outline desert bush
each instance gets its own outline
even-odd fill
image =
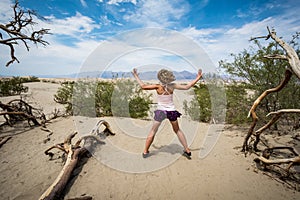
[[[117,78],[112,81],[98,81],[94,82],[86,80],[80,81],[73,83],[63,83],[54,97],[56,102],[66,105],[66,112],[69,114],[94,117],[109,116],[142,118],[147,116],[150,109],[149,103],[151,103],[150,96],[145,94],[136,83],[131,80],[122,78],[118,79]]]
[[[214,82],[209,82],[205,84],[202,83],[198,84],[194,87],[195,97],[188,103],[186,100],[184,103],[184,109],[185,113],[189,115],[192,120],[204,122],[209,122],[213,120],[218,123],[222,123],[224,122],[232,124],[240,124],[244,123],[248,121],[247,116],[249,108],[249,99],[247,98],[247,94],[245,86],[235,83],[230,84],[223,87]]]
[[[1,79],[0,82],[0,96],[7,96],[18,95],[22,93],[24,93],[28,91],[28,87],[24,86],[23,83],[22,78],[18,77],[12,77],[14,78],[9,78]]]
[[[226,98],[227,102],[226,117],[226,123],[233,124],[243,124],[249,121],[248,117],[247,119],[248,112],[250,108],[251,102],[250,104],[250,99],[248,98],[247,89],[243,84],[235,83],[235,82],[228,85],[226,87]]]
[[[152,103],[151,99],[150,101],[151,95],[148,95],[142,91],[139,85],[135,82],[129,79],[118,79],[115,84],[115,86],[112,97],[112,107],[113,115],[116,116],[124,117],[141,118],[148,116],[148,112],[150,109],[150,104]]]
[[[256,98],[266,90],[277,86],[284,77],[284,72],[287,66],[289,65],[287,60],[270,59],[266,59],[264,55],[284,55],[285,53],[277,43],[273,42],[269,43],[268,46],[262,46],[258,40],[254,40],[254,46],[251,46],[248,50],[244,49],[241,53],[235,54],[231,54],[233,61],[229,62],[225,60],[221,60],[219,63],[219,67],[227,73],[233,79],[237,78],[244,81],[248,88],[253,92],[253,96],[249,96],[249,109]],[[269,119],[266,117],[267,113],[286,108],[300,108],[300,101],[298,101],[300,94],[299,80],[294,75],[285,87],[285,88],[278,92],[271,93],[257,106],[256,112],[260,119],[258,123],[266,123]],[[296,51],[299,55],[300,50],[299,49],[298,38],[292,42],[288,42]],[[273,126],[276,128],[278,123],[283,123],[284,119]],[[285,115],[281,118],[288,120]]]
[[[73,114],[73,107],[72,102],[73,92],[74,82],[65,82],[67,83],[62,83],[60,88],[59,88],[57,92],[54,96],[54,101],[58,103],[63,104],[65,107],[67,115],[68,114]]]
[[[96,103],[96,115],[99,116],[112,116],[113,114],[112,115],[111,101],[114,89],[114,83],[107,81],[99,81],[97,84],[95,99]]]
[[[204,122],[209,122],[211,119],[212,114],[211,103],[208,87],[206,84],[201,83],[196,85],[195,85],[194,89],[195,95],[193,99],[189,103],[185,100],[183,103],[183,108],[186,114],[190,116],[192,120]]]
[[[21,82],[23,83],[36,82],[40,82],[40,79],[38,77],[32,76],[28,76],[30,77],[20,77]]]

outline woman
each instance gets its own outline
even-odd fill
[[[177,136],[180,142],[184,148],[184,153],[182,154],[191,160],[191,152],[189,148],[184,134],[180,128],[178,123],[177,118],[181,116],[181,114],[175,108],[173,100],[173,93],[175,89],[182,90],[188,90],[198,82],[202,76],[202,70],[199,70],[196,78],[192,81],[186,85],[182,85],[171,82],[175,81],[175,77],[171,71],[163,69],[158,72],[157,77],[161,84],[151,84],[147,85],[142,82],[137,73],[137,69],[133,69],[133,75],[143,90],[156,90],[157,94],[157,101],[158,105],[157,110],[155,110],[154,122],[146,140],[145,146],[143,154],[143,158],[149,157],[149,149],[154,139],[156,133],[161,123],[164,119],[168,118],[172,126],[173,130]]]

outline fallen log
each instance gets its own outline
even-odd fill
[[[101,134],[110,135],[114,135],[108,123],[104,120],[100,120],[93,129],[90,135],[85,136],[81,138],[72,146],[72,140],[78,132],[71,134],[65,139],[64,143],[57,144],[49,148],[44,153],[52,158],[53,154],[50,150],[57,148],[68,154],[67,155],[67,158],[63,168],[55,180],[51,185],[42,195],[38,200],[49,200],[60,199],[64,189],[68,182],[74,169],[75,169],[78,162],[81,157],[90,150],[91,150],[94,143],[90,141],[95,141],[99,143],[104,143],[100,139]],[[103,132],[99,132],[99,128],[102,124],[106,127]],[[81,147],[80,145],[83,141],[83,145]]]

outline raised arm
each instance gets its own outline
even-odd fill
[[[134,77],[137,81],[139,85],[140,85],[143,90],[151,90],[158,89],[159,86],[157,85],[147,85],[140,79],[138,75],[137,70],[135,67],[132,72],[132,73]]]
[[[194,80],[190,82],[186,85],[176,84],[174,84],[174,89],[183,90],[187,90],[194,86],[201,78],[202,76],[202,70],[200,69],[199,68],[197,76]]]

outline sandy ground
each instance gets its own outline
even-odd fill
[[[108,121],[116,135],[101,139],[106,143],[100,145],[93,153],[93,157],[85,160],[76,171],[65,192],[65,199],[87,195],[92,196],[95,200],[108,199],[202,199],[232,200],[249,199],[263,200],[268,199],[277,200],[286,199],[300,199],[300,192],[295,191],[263,174],[263,172],[257,169],[253,159],[255,155],[245,156],[240,152],[242,143],[247,129],[238,128],[227,125],[214,127],[210,124],[198,123],[189,120],[187,116],[183,116],[180,120],[180,125],[185,133],[192,150],[192,157],[191,161],[181,155],[182,149],[168,122],[163,123],[151,148],[152,155],[146,159],[142,158],[141,153],[143,149],[145,138],[151,126],[151,120],[139,120],[110,117],[100,118]],[[52,161],[43,153],[46,149],[55,144],[63,142],[67,136],[75,131],[79,131],[79,135],[74,138],[74,143],[81,136],[90,132],[95,124],[100,119],[81,117],[66,117],[53,120],[46,127],[54,132],[50,137],[50,141],[44,142],[49,133],[44,131],[39,127],[33,128],[25,127],[17,127],[13,129],[1,129],[0,136],[15,134],[0,150],[0,200],[27,200],[38,199],[56,178],[63,166],[62,152],[53,149],[54,157]],[[30,91],[24,96],[35,106],[42,108],[46,114],[51,113],[54,108],[62,109],[62,106],[53,102],[53,95],[60,85],[51,83],[29,83]],[[12,97],[0,99],[8,102]],[[213,142],[209,142],[208,138],[213,138]],[[209,132],[215,128],[217,131]]]

